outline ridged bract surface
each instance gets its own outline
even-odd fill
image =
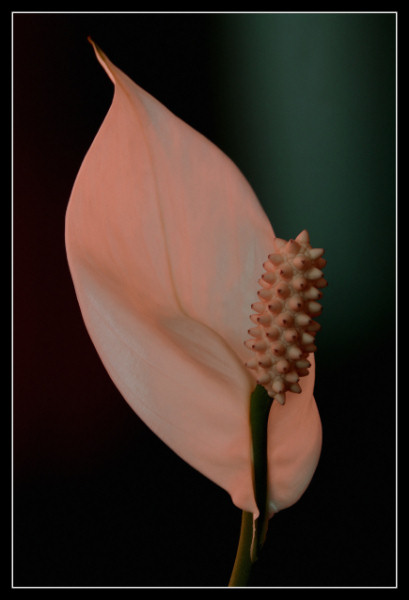
[[[255,371],[258,384],[264,386],[269,395],[284,405],[287,391],[301,393],[299,379],[307,374],[311,364],[308,359],[309,354],[316,350],[315,336],[321,325],[313,319],[321,315],[322,307],[318,301],[322,296],[321,289],[327,286],[322,270],[327,261],[322,256],[325,250],[311,247],[308,233],[305,229],[294,240],[286,241],[278,238],[274,240],[274,252],[263,265],[265,271],[259,281],[261,288],[258,292],[258,300],[250,307],[256,312],[249,317],[255,325],[247,331],[253,337],[245,342],[246,346],[255,352],[255,357],[247,362],[247,367]]]

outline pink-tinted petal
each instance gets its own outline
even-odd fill
[[[112,106],[84,161],[74,186],[67,213],[66,240],[68,259],[78,299],[88,331],[109,374],[128,403],[149,427],[187,462],[230,493],[236,506],[257,514],[252,486],[251,448],[249,424],[249,396],[256,382],[243,363],[250,353],[243,345],[263,263],[271,249],[274,232],[247,182],[224,154],[146,93],[97,51],[99,60],[116,86]],[[290,400],[281,411],[274,408],[269,423],[269,458],[272,499],[280,509],[296,500],[315,466],[317,439],[316,407],[312,395],[313,373],[309,384],[296,399],[301,408],[290,410]]]
[[[78,297],[89,332],[107,370],[123,396],[144,422],[182,458],[231,494],[234,504],[255,511],[251,481],[250,440],[247,417],[248,399],[251,389],[248,375],[232,352],[216,333],[200,323],[172,310],[157,312],[142,309],[139,300],[133,298],[126,286],[121,290],[111,287],[109,280],[92,270],[83,270],[75,260],[72,266]]]
[[[256,511],[251,480],[251,460],[248,403],[254,381],[225,333],[233,332],[241,353],[245,353],[242,333],[234,330],[239,305],[242,318],[236,329],[247,328],[250,298],[248,278],[257,279],[252,261],[262,263],[264,251],[257,242],[257,222],[249,226],[253,213],[271,236],[271,229],[250,188],[236,168],[217,148],[173,115],[111,65],[117,81],[112,106],[85,159],[75,183],[67,212],[66,229],[67,254],[80,306],[90,335],[108,372],[126,400],[151,429],[185,460],[229,492],[237,505],[251,511]],[[225,270],[242,262],[242,271],[224,277]],[[242,231],[248,239],[246,257],[240,242]],[[233,194],[223,207],[226,184]],[[221,193],[214,181],[221,182],[223,171],[225,178]],[[188,209],[189,200],[198,210]],[[234,224],[234,235],[226,224]]]
[[[97,57],[115,84],[115,95],[111,112],[116,120],[119,116],[128,124],[123,136],[128,138],[130,157],[122,157],[136,169],[141,153],[149,163],[150,173],[139,168],[139,190],[155,199],[160,216],[160,224],[175,295],[183,312],[205,324],[219,333],[243,360],[249,355],[243,345],[247,329],[250,307],[257,289],[257,281],[262,272],[262,265],[272,247],[273,230],[253,191],[246,180],[229,158],[205,138],[174,115],[155,99],[133,82],[108,59],[101,51],[97,49]]]
[[[268,482],[270,515],[290,506],[299,500],[311,481],[319,460],[322,441],[322,432],[321,421],[313,394],[315,374],[315,364],[313,355],[309,355],[311,366],[309,375],[302,378],[302,394],[287,392],[287,398],[284,406],[274,401],[269,415],[268,430],[268,469],[269,473]]]

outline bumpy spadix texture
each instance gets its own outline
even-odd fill
[[[281,404],[285,403],[286,392],[301,393],[302,389],[299,383],[299,378],[308,375],[311,364],[307,356],[316,350],[315,335],[320,328],[320,324],[313,319],[321,313],[322,308],[318,301],[322,297],[321,289],[328,285],[321,270],[327,262],[322,257],[324,249],[310,247],[308,231],[303,231],[295,239],[287,242],[281,239],[274,239],[275,250],[264,264],[265,272],[259,281],[262,289],[258,292],[259,300],[251,306],[257,312],[250,317],[256,325],[247,332],[253,337],[245,345],[255,352],[256,357],[247,362],[247,366],[255,371],[258,383],[266,388],[268,394]]]
[[[109,111],[83,163],[73,187],[66,218],[66,244],[69,264],[85,324],[107,371],[129,405],[152,430],[181,457],[228,492],[239,508],[258,514],[253,491],[249,415],[249,400],[257,378],[245,365],[253,353],[243,343],[247,336],[250,306],[254,301],[261,266],[273,249],[274,232],[250,186],[232,162],[208,140],[188,126],[116,68],[98,48],[96,56],[114,84],[114,98]],[[314,373],[313,364],[298,395],[288,391],[286,407],[274,402],[269,419],[269,494],[272,512],[288,506],[297,500],[309,483],[319,457],[321,441],[320,421],[313,395]],[[166,489],[161,490],[166,506]]]

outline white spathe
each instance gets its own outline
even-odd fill
[[[263,262],[272,250],[273,230],[252,189],[232,161],[203,136],[184,123],[118,69],[94,46],[98,59],[114,83],[114,98],[108,113],[80,169],[72,191],[66,218],[66,247],[71,274],[86,327],[111,378],[134,411],[168,446],[195,468],[227,491],[238,508],[258,514],[253,492],[249,419],[249,397],[256,384],[253,374],[243,365],[252,353],[244,346]],[[321,424],[313,395],[314,365],[302,382],[302,394],[289,394],[286,406],[273,405],[269,420],[269,489],[272,511],[280,510],[294,503],[307,488],[317,464],[321,446]]]

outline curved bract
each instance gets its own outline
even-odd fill
[[[83,318],[103,364],[126,401],[140,417],[166,444],[196,469],[226,490],[239,508],[257,514],[253,491],[248,399],[257,382],[245,363],[253,353],[242,343],[248,336],[249,318],[263,264],[272,249],[274,231],[248,183],[228,157],[133,82],[109,61],[99,48],[94,46],[98,59],[115,85],[112,105],[82,165],[74,185],[66,216],[66,245],[69,264]],[[314,367],[303,381],[301,394],[288,393],[285,406],[273,406],[269,423],[269,489],[274,512],[296,501],[310,481],[319,456],[321,440],[320,421],[313,396]]]

